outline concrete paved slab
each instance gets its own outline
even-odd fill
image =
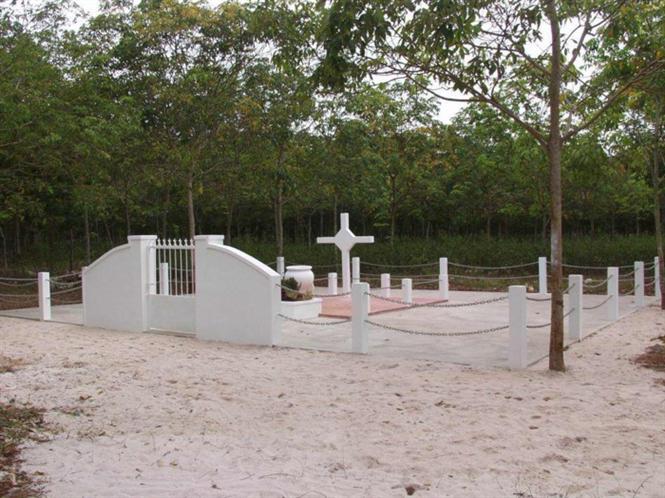
[[[380,355],[397,359],[410,358],[449,362],[479,367],[507,367],[508,345],[508,330],[478,335],[451,337],[436,337],[407,334],[369,326],[369,354]],[[437,333],[464,332],[506,325],[508,321],[508,302],[506,300],[482,305],[456,308],[419,308],[384,312],[371,316],[374,322],[412,330]],[[308,325],[282,320],[282,335],[279,346],[339,352],[351,352],[351,324],[331,325]],[[549,327],[528,329],[528,357],[530,363],[546,356],[549,344]],[[82,304],[56,306],[52,308],[53,321],[76,324],[83,324]],[[602,306],[595,310],[585,311],[583,317],[584,336],[609,324],[606,307]],[[528,301],[528,325],[544,324],[549,322],[549,301],[538,302]],[[499,297],[501,293],[451,291],[449,304],[468,303]],[[1,315],[21,318],[38,319],[38,308],[2,311]],[[414,299],[419,302],[430,302],[439,300],[437,291],[423,290],[413,290]],[[634,310],[634,298],[630,296],[620,297],[620,316],[625,316]],[[604,301],[605,295],[588,295],[584,295],[584,306],[592,306]],[[401,299],[401,291],[397,290],[392,293],[393,298]],[[647,304],[656,304],[655,297],[646,297]],[[322,317],[315,321],[325,322],[339,320]],[[325,289],[317,289],[317,293],[324,293]],[[566,345],[571,342],[566,333]],[[538,294],[529,294],[535,297],[545,297]]]
[[[83,325],[83,309],[82,304],[70,304],[66,305],[60,305],[52,306],[51,310],[52,316],[52,321],[79,325]],[[22,308],[24,309],[10,310],[4,310],[0,312],[0,315],[12,317],[39,320],[39,308]]]
[[[482,367],[507,366],[508,352],[508,330],[479,335],[452,337],[434,337],[407,334],[370,326],[369,333],[369,354],[381,354],[386,357],[428,359]],[[499,326],[508,325],[508,301],[502,301],[483,305],[455,308],[418,308],[385,313],[372,318],[374,322],[402,328],[436,333],[463,332]],[[294,347],[342,352],[351,352],[351,324],[318,326],[295,323],[284,320],[280,345]],[[549,327],[529,329],[528,353],[529,363],[547,355],[549,344]],[[584,312],[583,324],[584,336],[608,324],[606,307],[602,306],[598,309]],[[550,302],[528,302],[528,325],[548,324]],[[498,297],[500,293],[451,291],[449,303],[468,303]],[[620,315],[624,316],[634,310],[634,300],[632,296],[620,297]],[[603,301],[606,295],[584,295],[584,306],[592,306]],[[414,290],[414,297],[423,298],[437,291]],[[392,296],[400,297],[400,291],[395,291]],[[654,298],[648,297],[648,304],[655,302]],[[566,344],[571,342],[566,333]],[[544,297],[537,294],[529,296]]]

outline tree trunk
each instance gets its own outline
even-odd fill
[[[563,255],[562,212],[561,162],[562,144],[560,121],[561,60],[560,29],[555,0],[548,0],[546,4],[546,13],[550,23],[552,44],[551,53],[551,68],[549,90],[550,112],[550,132],[547,147],[548,160],[550,171],[551,220],[550,228],[551,258],[551,324],[549,358],[549,370],[565,371],[564,352],[563,304],[563,282],[562,259]]]
[[[395,177],[391,177],[390,180],[391,186],[390,209],[390,243],[393,248],[395,239],[396,231],[396,214],[397,210],[396,199],[396,181]]]
[[[129,203],[126,195],[124,204],[125,212],[126,234],[128,236],[132,234],[130,214]]]
[[[308,215],[307,234],[307,241],[308,247],[312,247],[312,221],[313,213],[309,213]]]
[[[277,256],[283,256],[284,246],[283,221],[283,188],[282,181],[278,179],[277,191],[274,203],[275,215],[275,232],[277,252]]]
[[[85,243],[85,258],[86,264],[90,264],[91,260],[91,241],[90,228],[88,207],[87,204],[84,208],[84,221]]]
[[[226,218],[225,243],[226,245],[230,245],[231,241],[232,225],[233,219],[233,209],[234,208],[230,207],[227,209]]]
[[[337,194],[334,195],[333,206],[333,235],[337,233],[338,229],[338,199]]]
[[[7,243],[5,234],[4,230],[1,226],[0,229],[0,237],[2,238],[3,256],[3,266],[4,270],[8,270],[8,262],[7,247]]]
[[[188,214],[189,236],[190,240],[194,240],[196,233],[196,228],[195,211],[193,189],[193,173],[190,169],[188,176],[187,183],[187,206]]]
[[[665,251],[663,245],[662,219],[661,215],[662,211],[662,196],[660,186],[661,182],[657,148],[654,147],[652,158],[651,172],[651,176],[654,195],[654,225],[657,251],[659,262],[661,297],[661,309],[665,310]]]
[[[15,247],[16,255],[20,257],[21,255],[21,238],[20,221],[18,217],[18,215],[15,219]]]

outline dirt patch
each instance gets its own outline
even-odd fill
[[[643,367],[653,369],[657,371],[665,372],[665,336],[660,336],[651,340],[658,343],[648,347],[644,352],[635,358],[635,362]]]
[[[0,374],[4,373],[13,372],[17,370],[21,366],[24,364],[24,360],[20,359],[13,358],[6,356],[0,354]]]
[[[27,439],[35,438],[38,431],[44,427],[43,410],[28,406],[18,406],[14,404],[0,403],[0,496],[17,498],[41,496],[42,492],[40,484],[34,475],[30,475],[21,470],[20,444]]]

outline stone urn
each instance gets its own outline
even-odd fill
[[[314,274],[312,271],[312,266],[304,265],[293,265],[286,267],[286,271],[284,275],[284,279],[294,278],[300,285],[299,292],[305,294],[309,293],[314,294]]]

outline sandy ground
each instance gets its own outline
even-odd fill
[[[663,497],[665,493],[665,387],[653,381],[665,375],[635,366],[630,360],[648,346],[650,339],[665,332],[665,315],[652,308],[633,314],[570,348],[567,357],[569,371],[565,374],[548,373],[543,361],[526,371],[512,372],[500,369],[474,369],[449,363],[276,348],[243,347],[161,335],[112,332],[69,325],[0,318],[0,354],[27,362],[15,372],[0,374],[0,399],[31,403],[48,409],[48,420],[56,430],[50,443],[33,443],[25,452],[28,470],[43,472],[49,494],[62,497],[95,496],[259,496],[264,497],[405,496],[407,485],[416,490],[414,496],[512,497],[585,496]]]

